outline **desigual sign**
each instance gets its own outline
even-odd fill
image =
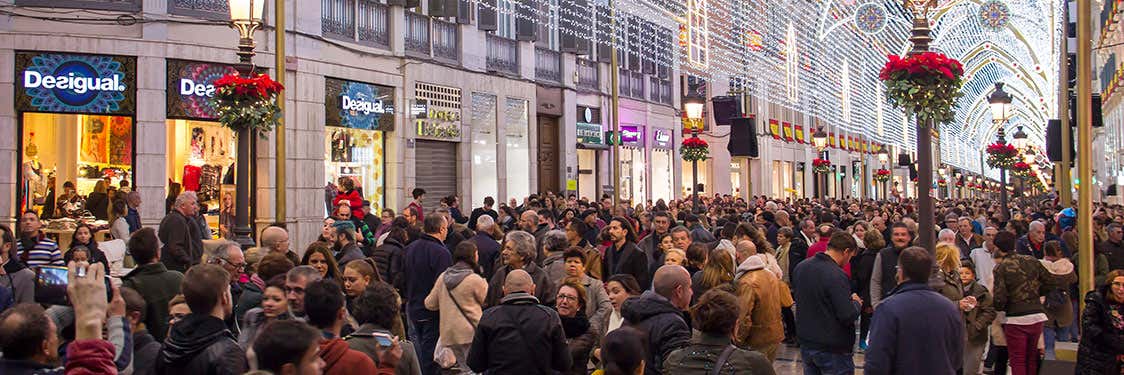
[[[15,105],[17,111],[41,112],[108,114],[132,114],[135,110],[136,61],[134,57],[20,51],[15,54],[15,66],[17,74]]]
[[[167,86],[166,101],[167,117],[171,119],[211,120],[218,119],[217,109],[212,100],[216,90],[213,82],[226,75],[236,73],[236,69],[230,65],[170,59],[167,62]]]
[[[327,126],[333,126],[369,130],[394,131],[394,116],[395,110],[394,99],[395,87],[331,78],[326,78],[325,99],[325,122]]]

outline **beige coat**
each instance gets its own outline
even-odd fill
[[[737,345],[762,350],[779,343],[783,340],[784,336],[783,324],[781,318],[780,280],[771,272],[767,270],[765,262],[759,257],[750,257],[737,268],[736,280],[738,301],[741,306],[734,340]]]
[[[482,307],[487,294],[488,283],[480,276],[476,274],[472,274],[466,277],[452,290],[452,295],[457,299],[455,304],[446,288],[445,277],[447,271],[440,274],[431,291],[424,301],[427,309],[439,312],[440,322],[439,334],[443,343],[450,345],[464,345],[471,344],[474,335],[475,327],[482,315]],[[463,308],[464,315],[458,310],[457,303]],[[472,322],[465,319],[466,315]]]

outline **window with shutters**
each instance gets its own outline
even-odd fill
[[[495,35],[510,39],[516,39],[516,33],[515,29],[516,19],[516,14],[517,0],[498,0],[496,4],[498,21],[498,28]]]
[[[541,0],[540,11],[537,16],[538,40],[536,44],[537,47],[555,50],[559,50],[559,38],[561,33],[559,25],[560,23],[560,7],[559,0]]]
[[[688,0],[688,56],[691,63],[704,66],[708,64],[708,52],[709,48],[707,11],[706,10],[708,0]]]

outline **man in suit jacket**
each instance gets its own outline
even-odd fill
[[[198,226],[193,218],[198,213],[197,197],[194,191],[185,191],[176,197],[172,209],[163,219],[159,227],[158,237],[163,245],[160,261],[170,270],[184,272],[193,265],[200,263],[203,250],[203,245]]]

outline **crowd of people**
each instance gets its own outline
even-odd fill
[[[159,228],[128,227],[127,250],[136,266],[119,278],[108,277],[109,260],[81,226],[68,250],[44,236],[37,212],[23,212],[17,233],[0,225],[0,373],[270,374],[772,374],[781,346],[797,347],[805,374],[853,374],[855,352],[865,353],[865,374],[1006,374],[1034,374],[1059,341],[1080,341],[1076,367],[1081,374],[1119,374],[1124,360],[1124,207],[1099,205],[1096,212],[1096,289],[1082,297],[1077,292],[1075,212],[1050,201],[1019,201],[1010,213],[988,200],[938,201],[939,227],[919,229],[914,201],[744,199],[721,195],[703,198],[697,208],[688,201],[657,201],[631,205],[546,193],[498,204],[491,196],[465,214],[458,197],[442,197],[439,208],[425,212],[426,191],[418,188],[404,209],[375,212],[351,188],[337,192],[317,242],[292,245],[283,223],[260,230],[258,247],[245,249],[233,242],[204,246],[195,195],[188,191],[175,196]],[[917,247],[919,232],[932,229],[938,241],[934,248]],[[64,301],[45,299],[54,284],[66,285]],[[66,281],[43,277],[64,266]],[[1077,298],[1084,298],[1086,309],[1077,315]]]

